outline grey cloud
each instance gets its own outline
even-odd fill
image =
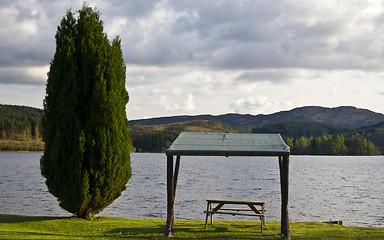
[[[349,7],[359,1],[351,3],[335,2],[320,3],[273,1],[208,1],[180,0],[158,1],[153,0],[133,1],[100,1],[97,7],[106,26],[117,18],[126,19],[127,23],[121,25],[121,29],[113,29],[113,32],[121,36],[126,64],[164,66],[193,66],[215,70],[237,70],[251,72],[255,70],[296,68],[330,70],[341,69],[355,69],[371,71],[383,71],[384,36],[376,33],[382,32],[384,14],[370,18],[362,14],[365,6],[361,2],[358,8]],[[42,66],[48,64],[53,57],[55,43],[54,36],[56,28],[65,12],[70,6],[76,12],[82,3],[77,1],[52,1],[44,0],[26,4],[22,1],[6,0],[0,2],[0,8],[13,7],[19,11],[15,23],[9,22],[10,26],[1,26],[0,47],[0,66]],[[21,32],[14,31],[15,24],[34,23],[37,33],[31,35]],[[255,76],[255,78],[270,78],[272,82],[278,81],[279,76],[273,74],[269,76]],[[253,74],[248,73],[236,79],[244,81],[251,79]]]
[[[45,71],[44,70],[41,74],[41,69],[33,70],[34,69],[29,69],[27,70],[23,68],[0,68],[0,84],[6,84],[27,85],[45,85],[46,81],[46,78],[45,78],[40,75],[44,75]]]
[[[367,41],[375,39],[382,40],[379,36],[367,36],[365,32],[357,32],[349,36],[354,30],[351,26],[350,20],[355,21],[352,9],[346,15],[341,17],[326,8],[306,13],[294,3],[287,7],[287,3],[266,1],[249,1],[242,4],[238,1],[210,1],[202,3],[178,1],[172,1],[166,7],[183,13],[173,22],[166,38],[156,30],[151,33],[154,41],[145,48],[139,49],[127,48],[127,52],[133,52],[129,59],[130,62],[138,61],[142,64],[191,64],[213,67],[219,69],[250,69],[299,67],[317,69],[355,69],[374,70],[383,69],[377,62],[379,56],[373,53],[381,51],[372,45],[366,52]],[[314,18],[313,23],[303,20],[306,16]],[[294,16],[303,12],[305,16]],[[376,28],[373,21],[371,27]],[[335,6],[342,8],[347,6]],[[369,32],[369,28],[363,30]]]
[[[154,8],[159,2],[160,1],[152,0],[128,1],[124,0],[116,0],[114,1],[109,1],[108,4],[108,8],[104,10],[106,11],[101,12],[102,16],[107,14],[111,16],[123,16],[131,19],[142,18],[148,16]]]
[[[239,81],[250,82],[260,82],[281,83],[285,83],[290,81],[296,77],[300,76],[299,75],[292,72],[293,71],[281,70],[272,70],[268,71],[266,70],[263,70],[259,71],[242,72],[235,80]]]
[[[4,7],[9,9],[3,11],[4,15],[0,17],[5,23],[0,29],[1,34],[0,37],[0,67],[11,66],[43,66],[49,64],[50,60],[53,56],[55,42],[54,41],[55,28],[53,24],[51,24],[52,19],[47,19],[44,12],[48,11],[48,9],[44,10],[43,6],[37,3],[32,7],[28,5],[24,6],[21,2],[12,1],[13,4]]]
[[[140,87],[157,84],[162,83],[168,83],[174,79],[178,79],[182,78],[183,74],[185,74],[184,69],[179,68],[175,68],[169,67],[170,68],[152,67],[147,67],[133,66],[127,65],[127,72],[128,72],[126,81],[128,87]]]
[[[0,53],[1,51],[0,60],[0,66],[4,67],[17,66],[43,66],[49,64],[53,56],[54,46],[48,47],[52,44],[48,44],[45,46],[37,46],[33,44],[30,45],[27,43],[22,46],[15,46],[10,45],[6,47],[0,45]]]
[[[266,38],[266,34],[262,34],[263,29],[255,25],[263,26],[262,18],[261,14],[262,10],[249,8],[246,6],[238,7],[237,2],[229,1],[224,1],[222,5],[215,2],[206,2],[193,5],[188,1],[188,7],[182,8],[180,1],[172,2],[172,5],[167,8],[174,8],[182,13],[172,24],[167,37],[164,38],[163,33],[155,29],[150,34],[155,41],[140,50],[140,49],[134,46],[126,48],[129,53],[135,53],[130,55],[129,60],[133,62],[138,60],[142,63],[153,64],[154,60],[161,64],[169,64],[188,61],[194,64],[207,64],[211,66],[218,66],[221,64],[215,62],[215,57],[219,51],[225,48],[231,50],[231,45],[238,49],[243,44],[248,42],[255,41]],[[233,58],[237,62],[236,52],[231,52],[226,58]],[[270,16],[265,18],[273,19]],[[246,50],[248,56],[250,52]],[[162,58],[157,60],[157,56]]]

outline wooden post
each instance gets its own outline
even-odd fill
[[[289,155],[285,155],[283,156],[279,156],[280,181],[281,187],[281,198],[282,202],[281,209],[281,234],[284,235],[284,239],[291,239],[289,223],[289,213],[288,206],[289,184]]]
[[[173,156],[167,156],[167,218],[165,232],[165,236],[170,237],[174,234],[172,233],[174,226],[173,220],[174,218],[174,200],[173,202],[174,196],[174,192],[173,171]]]
[[[166,223],[165,232],[164,233],[166,237],[172,237],[174,233],[174,207],[176,192],[178,174],[179,170],[180,160],[180,156],[177,156],[175,169],[175,173],[173,170],[173,156],[171,155],[172,156],[167,156],[167,219]]]
[[[180,155],[178,155],[176,159],[175,169],[174,172],[175,170],[174,175],[174,197],[175,199],[176,193],[177,181],[178,177],[180,162]]]

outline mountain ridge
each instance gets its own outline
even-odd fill
[[[199,115],[183,115],[131,120],[129,122],[130,126],[143,125],[157,125],[182,122],[194,120],[213,120],[220,121],[228,125],[237,130],[241,129],[250,130],[253,128],[276,123],[295,122],[314,122],[328,124],[344,128],[355,128],[364,126],[368,126],[384,122],[384,114],[371,111],[367,109],[358,108],[351,106],[342,106],[331,108],[316,106],[305,106],[277,112],[270,114],[261,114],[255,115],[249,114],[229,113],[218,115],[205,114]],[[11,105],[6,105],[0,104],[0,113],[8,115],[6,112],[12,111],[17,113],[31,115],[35,118],[44,114],[42,109],[25,106]]]
[[[134,120],[129,121],[130,126],[143,125],[156,125],[174,123],[195,120],[217,120],[229,125],[235,129],[251,129],[255,127],[261,127],[268,124],[290,122],[315,122],[329,124],[345,128],[354,128],[376,124],[384,121],[384,114],[374,112],[370,110],[358,108],[351,106],[342,106],[331,108],[316,106],[304,106],[285,111],[282,111],[270,114],[260,114],[256,115],[246,114],[229,113],[220,115],[212,115],[208,114],[191,116],[185,115],[144,119]]]

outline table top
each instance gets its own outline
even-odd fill
[[[242,200],[224,199],[207,199],[206,201],[213,203],[219,203],[236,204],[249,204],[262,205],[266,203],[266,201],[262,201],[246,200]]]

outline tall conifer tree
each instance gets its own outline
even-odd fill
[[[125,108],[129,98],[125,86],[125,65],[122,54],[120,38],[116,37],[111,43],[103,31],[103,24],[100,18],[100,14],[84,4],[77,17],[69,10],[63,18],[56,34],[56,51],[50,66],[44,102],[43,131],[43,139],[45,143],[45,150],[40,162],[42,175],[46,178],[46,184],[49,190],[58,200],[61,207],[81,218],[90,218],[101,211],[119,197],[131,176],[130,159],[130,137]]]

